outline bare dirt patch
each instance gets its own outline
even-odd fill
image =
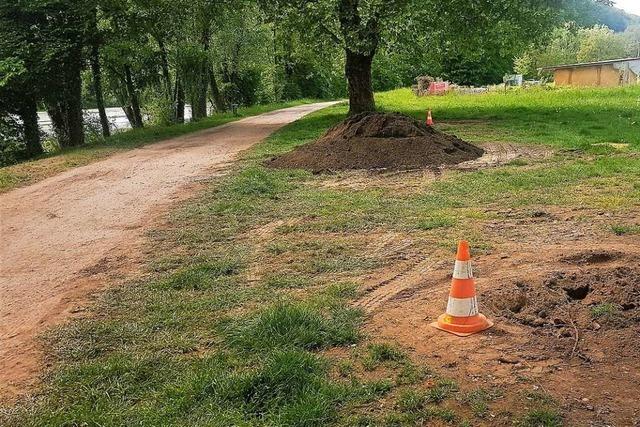
[[[310,170],[316,173],[331,171],[356,169],[373,170],[407,170],[438,167],[445,165],[453,165],[472,160],[482,156],[483,150],[452,135],[448,135],[411,118],[400,114],[376,113],[365,113],[349,118],[331,129],[316,142],[302,146],[291,152],[267,161],[266,165],[276,168],[298,168]]]
[[[640,407],[636,399],[623,391],[640,388],[640,285],[640,253],[632,237],[616,238],[606,234],[598,216],[589,224],[573,222],[571,209],[557,209],[542,215],[513,211],[511,217],[505,212],[496,229],[485,227],[494,247],[486,255],[474,255],[481,311],[496,322],[496,326],[484,333],[462,339],[429,327],[429,323],[445,310],[453,262],[441,249],[425,246],[426,242],[416,239],[408,252],[425,254],[389,266],[366,278],[362,287],[363,295],[356,304],[367,310],[366,332],[377,340],[396,342],[411,353],[415,360],[423,360],[458,382],[463,391],[499,388],[505,396],[494,403],[489,417],[473,425],[512,426],[514,413],[526,411],[528,399],[548,397],[555,400],[571,425],[633,425],[640,421]],[[516,227],[526,234],[535,233],[537,239],[528,240],[512,239],[511,228]],[[572,230],[580,231],[578,238]]]
[[[119,276],[133,274],[144,255],[141,251],[144,234],[170,206],[189,196],[200,187],[199,183],[224,172],[218,168],[228,163],[239,152],[250,147],[284,125],[333,103],[323,103],[296,107],[273,112],[115,155],[105,160],[65,172],[27,187],[20,188],[0,195],[0,233],[2,240],[0,247],[0,292],[2,299],[0,306],[0,398],[11,398],[25,391],[41,369],[41,358],[35,338],[44,330],[78,313],[90,294]]]

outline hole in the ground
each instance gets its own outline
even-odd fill
[[[569,263],[581,265],[587,264],[595,264],[606,263],[621,257],[621,253],[615,251],[595,250],[590,251],[586,251],[578,253],[574,255],[568,256],[563,258],[562,261]]]
[[[527,298],[523,295],[518,295],[517,297],[513,298],[508,307],[511,312],[516,313],[520,313],[527,303]]]
[[[623,303],[621,306],[623,311],[628,311],[636,308],[636,304],[634,303]]]
[[[587,284],[569,288],[563,288],[569,298],[573,300],[582,300],[586,298],[590,291],[590,286]]]

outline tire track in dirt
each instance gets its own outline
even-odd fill
[[[405,298],[409,298],[419,290],[434,286],[439,281],[435,279],[446,279],[446,277],[439,277],[433,274],[439,264],[430,259],[425,259],[421,260],[415,260],[402,267],[399,272],[395,272],[382,277],[374,278],[369,281],[371,284],[365,287],[364,294],[355,304],[355,306],[361,308],[367,313],[371,313],[382,307],[385,303]],[[442,290],[439,286],[435,291]]]
[[[90,294],[115,278],[131,275],[143,261],[142,245],[144,234],[169,207],[193,194],[206,181],[222,173],[235,156],[280,128],[310,113],[334,104],[330,102],[298,106],[244,119],[214,128],[161,142],[112,156],[99,162],[70,170],[32,185],[14,190],[0,195],[0,393],[0,397],[13,397],[25,391],[40,370],[42,358],[35,338],[46,329],[61,322],[80,311]]]

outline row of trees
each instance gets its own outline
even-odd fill
[[[194,121],[206,117],[210,109],[224,111],[231,104],[249,104],[304,97],[333,98],[349,94],[351,114],[375,109],[373,91],[409,84],[416,75],[427,73],[445,76],[460,83],[480,84],[497,80],[512,67],[512,58],[532,43],[542,42],[547,29],[567,20],[588,20],[597,6],[594,0],[510,0],[492,1],[462,0],[27,0],[0,0],[0,143],[15,142],[26,158],[43,152],[36,112],[44,107],[50,115],[58,144],[63,148],[84,144],[83,106],[97,106],[103,135],[108,136],[111,131],[104,108],[109,105],[122,106],[132,127],[143,127],[148,119],[164,123],[183,123],[186,103],[191,105]]]
[[[515,71],[530,77],[536,76],[539,68],[562,64],[567,64],[633,57],[640,57],[640,24],[627,27],[626,31],[617,33],[605,26],[596,26],[589,28],[581,28],[571,22],[554,30],[548,43],[542,46],[533,46],[515,59]]]

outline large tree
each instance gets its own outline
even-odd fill
[[[375,110],[372,81],[372,64],[376,54],[381,46],[395,43],[399,40],[405,43],[415,42],[421,35],[416,30],[433,36],[433,40],[440,42],[439,46],[432,46],[444,54],[450,54],[442,45],[448,42],[442,35],[458,38],[467,37],[471,40],[485,36],[492,37],[496,28],[510,26],[515,37],[540,32],[541,25],[552,20],[551,6],[560,2],[549,0],[504,0],[500,1],[448,0],[276,0],[281,7],[287,7],[290,14],[297,14],[299,25],[307,30],[307,34],[316,39],[320,36],[328,38],[344,49],[345,63],[345,75],[347,79],[351,114]],[[501,49],[501,44],[497,43],[492,49]]]

